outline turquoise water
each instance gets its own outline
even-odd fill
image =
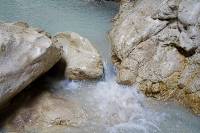
[[[111,18],[116,14],[118,9],[116,4],[112,3],[97,3],[91,0],[1,0],[0,9],[0,21],[9,21],[9,22],[21,20],[25,21],[34,26],[43,28],[47,31],[53,34],[57,32],[70,31],[76,32],[86,37],[93,42],[104,59],[106,71],[105,77],[106,78],[98,82],[88,83],[90,82],[77,82],[64,80],[58,81],[50,77],[47,82],[51,85],[49,87],[57,93],[62,92],[68,101],[74,101],[79,103],[81,107],[87,112],[87,121],[83,122],[78,128],[69,128],[65,130],[65,132],[96,133],[200,133],[200,118],[195,116],[188,110],[176,104],[168,102],[156,102],[145,97],[138,91],[136,86],[131,87],[121,86],[115,82],[115,73],[110,61],[110,47],[106,39],[107,33],[111,27]]]
[[[91,0],[0,0],[1,4],[0,5],[0,20],[10,22],[17,21],[21,20],[27,22],[33,26],[37,27],[41,27],[54,35],[56,32],[71,31],[76,32],[87,38],[93,42],[101,54],[105,59],[109,59],[110,56],[108,54],[109,46],[106,40],[106,33],[111,27],[111,19],[117,12],[117,5],[109,2],[100,4]]]

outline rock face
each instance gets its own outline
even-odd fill
[[[53,37],[54,43],[58,45],[63,47],[64,54],[63,55],[63,59],[66,63],[67,64],[65,72],[65,76],[70,79],[77,80],[96,79],[102,76],[103,72],[103,64],[100,56],[96,49],[92,46],[91,42],[87,39],[82,37],[76,33],[60,33]]]
[[[160,99],[167,99],[173,97],[177,99],[192,108],[195,113],[200,113],[200,0],[167,0],[163,1],[159,0],[125,0],[121,2],[121,6],[119,14],[115,18],[114,26],[109,35],[112,45],[112,58],[113,62],[117,68],[117,80],[119,83],[131,85],[134,83],[138,83],[141,90],[143,90],[147,96],[151,96]]]
[[[61,54],[60,50],[53,45],[51,40],[46,36],[37,32],[33,28],[29,28],[28,24],[21,22],[15,23],[0,23],[0,106],[9,99],[17,94],[39,76],[44,73],[48,71],[60,58]]]

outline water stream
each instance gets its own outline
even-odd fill
[[[110,55],[110,46],[107,41],[106,36],[107,32],[111,27],[111,18],[118,12],[118,6],[111,2],[101,3],[97,3],[91,0],[1,0],[0,9],[0,20],[13,22],[11,21],[23,20],[34,26],[43,28],[47,31],[53,34],[64,31],[72,31],[78,33],[92,41],[103,57],[105,69],[105,78],[97,82],[88,82],[84,81],[80,82],[64,80],[56,80],[52,78],[48,78],[47,85],[56,93],[62,92],[68,100],[78,102],[81,107],[87,115],[87,120],[79,127],[66,129],[66,132],[71,132],[90,133],[94,132],[103,133],[196,133],[200,132],[200,118],[194,115],[188,110],[183,107],[171,102],[157,102],[147,98],[139,91],[138,91],[136,86],[130,87],[118,85],[115,81],[115,70],[111,64]]]

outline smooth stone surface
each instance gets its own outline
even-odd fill
[[[46,72],[60,59],[61,55],[60,51],[52,42],[48,37],[37,32],[33,28],[28,28],[28,24],[23,22],[19,22],[15,23],[0,23],[0,105],[1,105],[8,100],[14,96],[22,90],[34,80],[42,74]]]
[[[53,40],[55,44],[62,47],[64,52],[62,57],[63,59],[66,63],[65,76],[70,79],[76,80],[80,80],[95,79],[100,78],[103,74],[103,65],[100,54],[98,52],[94,47],[91,42],[87,39],[83,37],[76,33],[72,32],[73,33],[60,33],[53,37]]]

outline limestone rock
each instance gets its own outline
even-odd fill
[[[163,3],[161,3],[160,7],[157,11],[152,17],[155,19],[167,20],[168,18],[168,20],[171,19],[176,19],[178,15],[178,8],[180,1],[181,0],[166,0],[168,1],[163,1]]]
[[[180,42],[180,46],[186,50],[187,51],[191,51],[192,49],[196,49],[200,44],[200,27],[199,29],[200,23],[200,1],[196,0],[192,1],[188,0],[184,0],[180,3],[179,8],[178,20],[180,21],[179,25],[181,31]]]
[[[13,97],[28,85],[39,76],[47,71],[60,59],[61,55],[60,50],[56,46],[52,44],[52,42],[48,37],[37,32],[33,28],[28,28],[28,24],[21,22],[15,23],[0,23],[0,106],[9,99]]]
[[[164,1],[156,0],[128,0],[124,2],[122,0],[120,11],[116,18],[112,29],[109,34],[112,46],[112,56],[113,62],[117,68],[117,81],[120,83],[129,85],[134,83],[139,84],[141,90],[143,90],[146,95],[160,99],[176,98],[178,101],[182,102],[192,108],[196,113],[200,113],[199,92],[200,84],[199,70],[200,72],[200,27],[199,29],[200,21],[200,1],[198,0],[190,1],[192,0],[168,0]]]
[[[59,46],[62,46],[64,51],[63,58],[67,64],[65,72],[65,76],[70,79],[77,80],[97,79],[98,78],[102,76],[103,72],[103,64],[101,58],[99,54],[88,39],[82,37],[76,33],[58,33],[53,39],[55,43]]]

